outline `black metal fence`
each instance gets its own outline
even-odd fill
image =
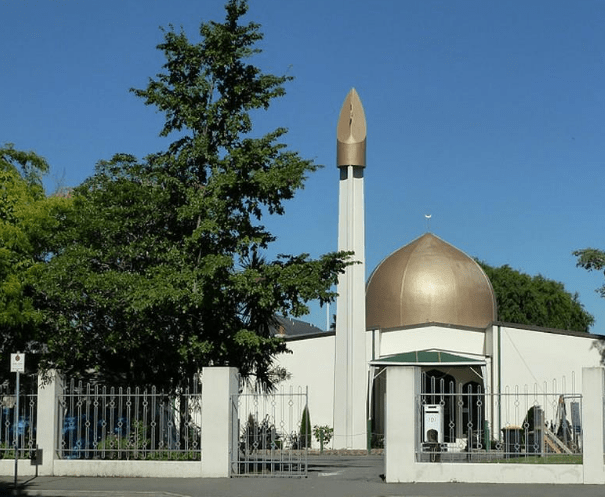
[[[582,395],[572,393],[548,392],[543,389],[507,389],[502,393],[486,393],[477,383],[457,384],[440,379],[423,382],[424,389],[417,398],[417,405],[420,428],[418,432],[417,457],[419,461],[444,462],[518,462],[547,463],[552,462],[582,464]]]
[[[0,417],[0,459],[15,459],[15,448],[17,448],[19,459],[32,458],[37,445],[36,439],[37,417],[37,376],[28,376],[22,375],[19,396],[19,413],[16,412],[17,402],[14,385],[7,381],[0,385],[1,412]]]
[[[65,459],[165,460],[201,460],[201,393],[198,380],[193,382],[194,388],[184,390],[175,395],[169,395],[156,389],[118,388],[87,384],[71,381],[58,400],[60,431],[58,454]]]

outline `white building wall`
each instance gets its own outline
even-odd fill
[[[327,426],[333,427],[334,383],[334,369],[335,335],[326,333],[325,337],[321,336],[307,339],[288,341],[287,346],[294,353],[290,354],[282,354],[277,357],[277,363],[288,371],[291,375],[290,379],[280,384],[286,389],[291,386],[295,388],[302,387],[308,387],[308,398],[309,412],[312,425]],[[312,444],[316,444],[315,439]]]
[[[385,356],[405,352],[430,349],[438,349],[465,354],[480,355],[485,355],[485,332],[478,330],[461,329],[436,325],[416,328],[410,328],[397,331],[386,331],[380,333],[380,352],[377,356]]]
[[[600,354],[594,346],[596,339],[588,335],[580,336],[506,327],[495,330],[496,338],[499,342],[501,373],[501,391],[504,392],[506,388],[513,389],[517,386],[523,390],[526,386],[532,392],[536,385],[541,393],[544,389],[553,393],[579,393],[581,388],[581,375],[583,367],[600,367]]]

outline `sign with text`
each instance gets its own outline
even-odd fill
[[[25,354],[19,353],[15,353],[17,354],[11,354],[11,372],[24,372],[25,368],[24,366],[25,362]]]

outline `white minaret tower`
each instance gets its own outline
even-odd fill
[[[366,124],[363,108],[356,90],[352,89],[345,99],[340,115],[337,128],[337,163],[340,173],[338,250],[354,252],[352,259],[357,263],[347,267],[339,279],[337,304],[334,397],[334,448],[367,449],[367,387],[368,369],[366,355],[365,271],[364,185],[363,175],[365,166],[366,146]]]

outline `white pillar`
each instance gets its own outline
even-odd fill
[[[604,417],[604,388],[605,384],[604,369],[600,366],[590,368],[583,368],[582,373],[582,420],[584,484],[605,484],[604,457],[605,448]]]
[[[54,469],[54,461],[58,445],[58,437],[61,430],[58,403],[58,398],[63,392],[63,384],[61,376],[53,369],[47,373],[46,378],[39,374],[38,381],[37,414],[37,431],[36,436],[38,451],[42,451],[37,456],[37,460],[42,462],[38,469],[38,474],[43,475],[53,475]]]
[[[420,387],[420,368],[413,366],[389,366],[386,371],[385,430],[385,477],[387,483],[396,482],[415,482],[416,447],[419,429],[417,410],[416,394]]]
[[[339,205],[339,225],[338,250],[354,251],[353,259],[357,263],[346,268],[345,273],[340,276],[338,286],[335,350],[336,359],[335,366],[334,435],[333,448],[367,449],[367,377],[366,338],[365,327],[366,323],[365,302],[364,197],[363,166],[341,166],[340,170]]]
[[[239,383],[239,376],[236,368],[226,367],[209,367],[203,368],[202,381],[202,416],[201,439],[202,464],[201,477],[230,477],[231,453],[237,450],[237,419],[234,415],[232,407],[232,397],[238,393]]]

